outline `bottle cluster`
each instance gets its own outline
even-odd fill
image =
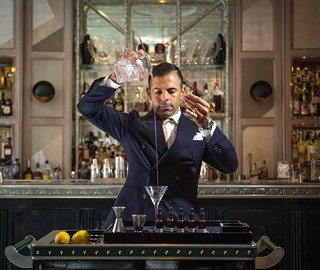
[[[116,141],[108,137],[102,138],[101,132],[98,132],[97,137],[91,130],[86,137],[81,139],[79,146],[79,159],[78,178],[83,179],[89,179],[93,180],[97,178],[125,178],[127,174],[128,167],[126,157],[122,146]]]
[[[218,78],[214,80],[213,79],[212,86],[210,88],[208,83],[204,83],[202,88],[199,88],[198,83],[197,81],[194,81],[192,87],[191,87],[187,85],[189,88],[188,92],[189,92],[197,96],[198,96],[206,101],[210,104],[210,110],[211,112],[220,113],[224,112],[224,94],[221,88],[220,81]]]
[[[320,129],[294,129],[292,135],[292,163],[296,163],[303,164],[307,161],[315,160],[319,160],[320,158]]]
[[[292,113],[293,117],[320,117],[320,71],[319,67],[314,67],[310,66],[306,67],[294,66],[292,68],[291,84],[292,106]]]
[[[60,180],[61,178],[61,170],[60,166],[51,166],[48,160],[47,160],[42,164],[41,165],[39,161],[35,163],[35,167],[32,171],[31,162],[29,158],[27,161],[27,167],[23,174],[24,179],[29,180]]]
[[[0,67],[0,117],[5,117],[12,116],[12,103],[13,91],[14,74],[15,68],[13,67]]]
[[[177,219],[174,218],[173,209],[171,206],[169,209],[168,215],[166,219],[162,216],[161,208],[158,209],[157,217],[155,223],[155,231],[160,233],[165,232],[175,232],[182,233],[186,232],[191,233],[203,233],[208,232],[207,227],[207,222],[205,212],[203,207],[200,210],[199,218],[196,222],[195,217],[195,213],[193,208],[190,208],[188,218],[186,221],[184,218],[184,209],[180,207],[178,217]]]

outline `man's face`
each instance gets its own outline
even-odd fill
[[[163,76],[156,76],[152,78],[151,83],[151,87],[147,89],[147,93],[148,97],[152,104],[153,108],[157,114],[161,119],[166,119],[173,115],[179,110],[180,106],[180,101],[185,91],[185,86],[181,87],[181,83],[178,76],[177,72],[174,71],[170,73]]]

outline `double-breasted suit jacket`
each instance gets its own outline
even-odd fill
[[[198,126],[191,120],[182,114],[178,125],[176,138],[172,146],[167,150],[161,120],[152,109],[147,115],[140,117],[138,112],[134,110],[128,113],[119,112],[105,105],[104,102],[114,93],[115,89],[100,85],[98,79],[92,85],[88,92],[78,103],[78,109],[86,119],[121,143],[126,154],[129,166],[127,178],[116,200],[114,205],[126,207],[123,214],[123,220],[131,220],[131,215],[135,213],[145,213],[148,220],[154,220],[154,209],[152,203],[145,190],[145,185],[157,185],[157,158],[158,160],[158,170],[159,184],[169,186],[160,204],[163,216],[166,217],[169,207],[173,207],[176,218],[180,207],[184,209],[186,219],[189,210],[192,206],[197,211],[197,186],[202,161],[225,173],[230,173],[235,171],[238,165],[237,156],[233,146],[217,126],[212,137],[207,144],[199,132]],[[114,222],[114,216],[111,210],[104,227]],[[155,139],[157,137],[157,154]]]

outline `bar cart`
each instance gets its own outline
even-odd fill
[[[209,222],[206,233],[182,233],[172,232],[156,233],[151,226],[138,233],[134,232],[132,227],[128,227],[124,233],[115,233],[95,230],[89,231],[90,239],[88,244],[54,244],[54,237],[60,231],[52,231],[37,241],[30,235],[15,245],[6,247],[5,254],[8,260],[18,267],[38,270],[51,269],[141,269],[199,269],[205,266],[206,269],[241,269],[246,270],[271,268],[280,262],[284,255],[284,250],[273,243],[268,236],[263,236],[256,244],[252,239],[252,233],[249,224],[235,220],[223,221],[216,220]],[[18,251],[28,246],[30,250],[30,256],[21,255]],[[259,256],[264,250],[268,250],[267,255]],[[67,231],[71,235],[76,231]]]

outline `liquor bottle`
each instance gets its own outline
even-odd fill
[[[182,233],[185,231],[185,224],[184,217],[183,208],[180,208],[179,211],[178,218],[176,222],[177,232]]]
[[[315,84],[311,84],[310,99],[309,109],[310,111],[310,116],[314,116],[313,117],[318,115],[317,100],[315,86]]]
[[[83,41],[80,45],[82,59],[82,63],[85,64],[92,64],[93,60],[93,58],[90,53],[88,48],[90,40],[90,34],[89,36],[88,34],[84,36],[84,40]]]
[[[52,177],[52,171],[50,166],[48,160],[46,160],[44,166],[44,168],[42,172],[42,179],[45,180],[50,180]]]
[[[3,105],[4,107],[3,95],[2,91],[0,91],[0,117],[3,116]]]
[[[93,182],[98,178],[100,177],[99,166],[97,160],[98,159],[93,159],[91,167],[90,180],[92,182]]]
[[[306,82],[304,82],[302,83],[301,98],[301,116],[308,116],[309,114],[309,99],[310,99],[309,95],[309,91],[308,91]],[[303,80],[305,80],[304,77]]]
[[[258,172],[258,176],[259,180],[268,179],[268,168],[266,164],[266,160],[263,160]]]
[[[301,129],[299,132],[299,134],[298,149],[298,153],[299,155],[298,160],[300,164],[304,163],[306,156],[305,158],[306,150],[305,144],[303,140],[303,133]]]
[[[295,85],[294,88],[294,90],[292,94],[293,106],[293,116],[299,116],[301,115],[300,111],[301,113],[301,108],[300,93],[298,85]]]
[[[173,232],[174,230],[174,220],[173,209],[171,206],[169,209],[168,216],[166,222],[166,231],[169,232]]]
[[[255,161],[252,165],[251,173],[249,177],[250,180],[259,180],[258,170],[257,168],[257,164]]]
[[[162,234],[163,230],[163,223],[162,212],[161,207],[158,208],[157,217],[155,221],[155,232],[161,232]]]
[[[6,164],[10,166],[12,163],[12,146],[11,141],[12,141],[11,137],[8,137],[4,146],[3,145],[4,151],[4,157]]]
[[[219,84],[219,80],[217,78],[216,80],[214,90],[213,96],[213,100],[215,108],[215,112],[222,112],[223,110],[223,105],[222,94],[223,94]]]
[[[226,55],[226,43],[222,34],[220,33],[219,33],[217,38],[221,41],[218,42],[218,45],[220,42],[220,46],[218,49],[216,43],[216,49],[220,51],[218,53],[214,60],[214,64],[223,65],[225,63]]]
[[[195,232],[195,224],[194,209],[192,208],[190,208],[188,222],[187,220],[188,232],[194,233],[192,232]]]
[[[308,140],[306,146],[306,158],[308,161],[311,160],[316,160],[318,158],[317,155],[317,147],[315,137],[315,133],[313,131],[309,130],[308,133]]]
[[[29,158],[27,161],[27,167],[24,173],[24,179],[28,180],[32,180],[33,178],[33,173],[31,169],[31,162]]]
[[[299,154],[297,142],[298,142],[297,138],[297,134],[295,130],[293,131],[292,140],[292,163],[294,163],[294,164],[299,162]]]
[[[122,91],[120,91],[119,93],[118,91],[117,97],[114,102],[114,108],[118,111],[123,112],[124,110],[124,100]]]
[[[207,232],[207,224],[204,208],[201,208],[200,211],[198,225],[199,233],[202,233]]]
[[[13,163],[13,165],[11,169],[12,171],[12,179],[20,179],[20,165],[19,160],[20,159],[16,158]]]
[[[195,81],[194,80],[192,90],[192,94],[196,95],[197,96],[198,95],[197,82]]]
[[[12,114],[12,101],[10,97],[7,97],[5,101],[4,102],[3,108],[2,111],[3,116],[11,116]]]
[[[81,166],[78,172],[78,175],[79,179],[89,179],[87,165],[86,167],[86,163],[87,162],[83,161],[81,162]]]
[[[36,163],[36,168],[34,173],[33,174],[33,179],[36,180],[42,180],[42,173],[41,171],[39,162]]]

